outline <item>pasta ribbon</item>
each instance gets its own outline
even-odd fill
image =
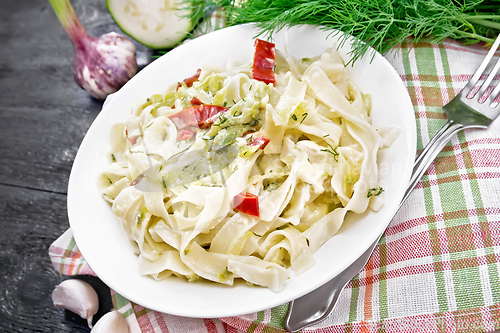
[[[291,274],[301,274],[315,264],[314,253],[338,232],[348,212],[361,213],[372,207],[377,210],[383,203],[382,191],[372,191],[379,186],[377,156],[379,149],[389,146],[397,134],[396,130],[385,129],[383,138],[370,122],[371,96],[362,93],[350,80],[349,74],[340,56],[330,49],[316,58],[296,60],[288,53],[282,56],[277,49],[275,81],[269,84],[252,78],[251,64],[230,64],[225,68],[205,65],[190,84],[174,84],[162,94],[156,94],[132,107],[130,116],[112,127],[110,134],[110,163],[98,178],[98,188],[123,226],[139,257],[139,273],[160,280],[175,276],[192,282],[200,278],[228,285],[239,279],[280,292]],[[234,197],[241,193],[258,200],[258,208],[250,215],[234,209]],[[206,117],[189,113],[202,109],[203,104],[219,110]],[[188,119],[202,118],[202,126]]]

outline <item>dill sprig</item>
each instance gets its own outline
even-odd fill
[[[375,49],[384,55],[393,47],[409,41],[416,43],[423,39],[432,43],[439,43],[448,38],[454,39],[467,44],[483,42],[490,45],[500,32],[500,0],[335,0],[249,0],[245,1],[225,0],[209,0],[210,6],[216,6],[225,12],[227,26],[252,22],[256,23],[259,29],[258,36],[270,36],[275,32],[290,26],[302,24],[318,25],[335,35],[339,34],[340,38],[339,47],[352,35],[357,38],[353,43],[352,62]],[[190,0],[192,6],[203,6],[204,0]]]

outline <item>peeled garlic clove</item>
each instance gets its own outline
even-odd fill
[[[98,309],[98,296],[94,289],[86,282],[76,279],[68,279],[56,286],[52,294],[52,299],[55,307],[66,309],[79,315],[84,319],[87,319],[89,327],[92,328],[92,319]]]
[[[127,322],[121,313],[115,310],[113,310],[102,317],[99,320],[91,331],[91,333],[101,333],[99,332],[108,333],[129,333],[129,328]]]

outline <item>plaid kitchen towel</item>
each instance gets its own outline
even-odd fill
[[[346,287],[334,312],[323,322],[303,330],[303,332],[486,332],[500,329],[500,120],[496,120],[487,130],[466,130],[459,133],[444,149],[425,174],[390,225],[367,265]],[[488,51],[478,46],[465,46],[449,40],[441,44],[428,44],[424,43],[403,45],[386,57],[400,75],[407,87],[412,100],[417,121],[418,149],[422,148],[445,123],[446,118],[441,106],[447,103],[463,88]],[[134,332],[285,332],[284,322],[288,309],[287,304],[256,313],[235,317],[215,319],[183,318],[148,310],[113,293],[114,304],[128,319]],[[55,268],[64,275],[93,274],[81,256],[69,230],[50,247],[50,254]]]

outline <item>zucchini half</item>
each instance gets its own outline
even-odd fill
[[[172,48],[184,40],[189,33],[194,27],[194,23],[189,17],[180,17],[190,13],[185,11],[181,12],[182,6],[187,6],[182,0],[107,0],[106,3],[108,10],[116,23],[124,32],[137,41],[153,49],[161,49]]]

